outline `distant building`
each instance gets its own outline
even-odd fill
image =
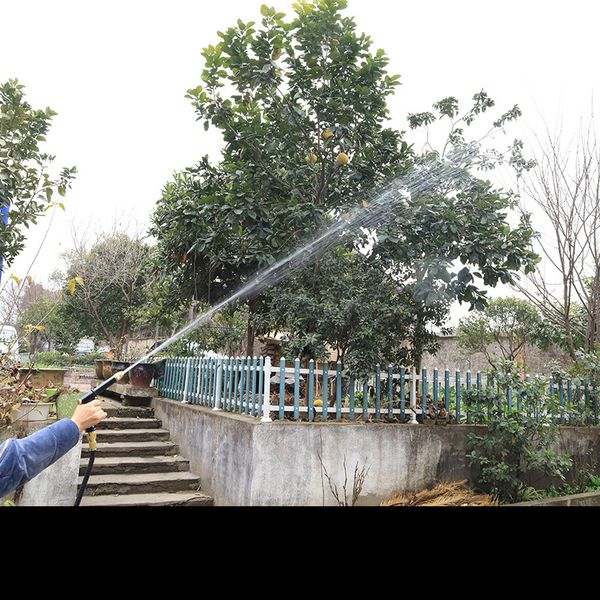
[[[422,367],[429,370],[434,368],[456,370],[487,371],[490,366],[484,354],[480,353],[465,355],[458,347],[456,334],[452,334],[437,337],[441,348],[435,355],[427,353],[423,356]],[[558,363],[565,368],[572,363],[568,354],[556,346],[550,347],[548,351],[543,351],[534,346],[525,345],[516,359],[525,363],[527,372],[533,374],[541,374],[548,373],[549,365]],[[491,355],[502,356],[498,343],[488,344],[488,351]]]

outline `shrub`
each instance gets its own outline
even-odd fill
[[[102,353],[94,353],[86,355],[70,355],[59,352],[40,352],[30,356],[29,363],[33,366],[38,368],[51,367],[62,367],[62,368],[74,366],[94,366],[96,360],[106,358]]]
[[[558,429],[552,416],[556,411],[554,400],[546,395],[547,382],[537,377],[530,381],[524,381],[510,368],[505,365],[502,371],[493,373],[498,385],[480,390],[472,389],[466,394],[465,401],[475,419],[488,425],[487,433],[480,435],[468,434],[469,462],[479,468],[476,483],[480,490],[491,494],[501,502],[516,502],[524,499],[528,493],[527,478],[536,475],[554,476],[564,483],[566,470],[572,466],[572,459],[567,455],[561,455],[554,450],[558,437]],[[509,386],[520,396],[524,411],[508,410],[503,399]]]

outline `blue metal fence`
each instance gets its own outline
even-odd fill
[[[298,358],[288,363],[283,357],[275,367],[269,357],[221,357],[167,358],[163,376],[157,383],[160,394],[165,397],[229,412],[260,418],[264,421],[277,420],[339,421],[343,419],[368,421],[423,422],[423,414],[434,423],[483,423],[490,415],[481,410],[479,393],[498,386],[497,382],[485,372],[467,373],[422,369],[418,375],[414,368],[377,367],[373,374],[360,379],[345,373],[339,362],[333,367],[326,363],[316,365],[312,360],[303,368]],[[502,410],[517,410],[539,419],[543,415],[549,415],[554,423],[597,425],[599,416],[598,395],[589,386],[570,379],[556,381],[548,378],[547,403],[543,406],[533,405],[509,388],[502,391]]]
[[[166,358],[163,376],[157,380],[156,385],[161,396],[178,400],[188,403],[255,417],[264,417],[263,420],[269,420],[270,376],[265,377],[265,371],[271,372],[270,358],[256,357],[214,357],[206,358],[198,357],[178,358]]]

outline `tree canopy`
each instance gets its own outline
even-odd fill
[[[78,245],[71,251],[66,254],[67,276],[72,281],[79,277],[83,285],[73,286],[71,294],[66,295],[66,309],[72,321],[76,323],[80,336],[86,335],[96,339],[106,339],[115,351],[115,355],[119,357],[135,322],[136,312],[145,301],[143,287],[148,247],[142,240],[133,238],[122,232],[117,232],[112,234],[100,236],[92,246]]]
[[[61,196],[65,196],[67,190],[70,186],[76,172],[76,168],[63,168],[57,177],[53,177],[49,170],[55,157],[41,151],[41,144],[45,141],[52,117],[57,114],[51,109],[34,109],[25,99],[24,86],[16,80],[11,79],[0,85],[0,207],[8,207],[8,224],[0,218],[0,254],[3,258],[5,266],[9,266],[24,247],[26,236],[25,230],[39,218],[53,203],[52,199],[55,191]],[[62,207],[62,202],[55,203]]]
[[[539,332],[543,322],[539,311],[528,301],[511,297],[492,299],[484,310],[476,312],[461,320],[457,330],[459,349],[469,353],[483,353],[491,366],[498,369],[498,359],[514,362],[527,344],[536,345],[538,340]],[[490,346],[495,343],[495,348]]]
[[[410,118],[409,126],[430,126],[437,118],[453,122],[448,143],[442,152],[416,153],[402,133],[387,126],[388,98],[399,84],[399,76],[387,74],[388,58],[383,50],[373,51],[370,37],[358,32],[354,20],[342,14],[347,2],[341,0],[299,1],[292,19],[263,5],[261,23],[237,21],[236,25],[218,34],[222,41],[205,48],[202,84],[188,93],[200,121],[221,131],[224,143],[220,161],[213,165],[205,156],[198,164],[178,173],[165,186],[153,216],[152,233],[157,237],[153,269],[166,306],[195,299],[211,304],[228,295],[257,270],[270,265],[353,206],[360,204],[377,186],[432,163],[443,166],[446,152],[464,147],[465,127],[495,104],[484,92],[475,95],[473,105],[463,116],[458,114],[458,101],[451,97],[433,105],[437,112]],[[431,324],[441,324],[449,302],[456,299],[481,308],[487,300],[481,286],[510,281],[517,270],[531,268],[535,257],[529,247],[532,231],[525,216],[515,228],[509,225],[508,214],[513,198],[474,173],[463,179],[445,178],[430,182],[377,230],[362,231],[353,239],[291,280],[249,301],[248,352],[252,351],[254,329],[284,331],[294,352],[302,351],[310,340],[313,354],[328,344],[347,353],[351,346],[371,360],[385,360],[417,331],[412,350],[425,348],[432,340]],[[493,122],[497,130],[519,115],[514,108]],[[484,169],[493,166],[485,154],[479,152],[470,167]],[[368,307],[382,316],[371,315],[369,328],[358,330],[355,323],[367,320]]]

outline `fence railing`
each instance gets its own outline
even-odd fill
[[[277,366],[271,364],[271,357],[166,358],[164,374],[157,384],[161,396],[225,411],[259,418],[263,421],[290,419],[295,420],[373,420],[417,423],[425,415],[437,423],[476,423],[485,421],[485,413],[465,401],[474,394],[498,385],[486,372],[432,370],[422,369],[419,375],[414,368],[377,367],[371,375],[358,379],[343,371],[340,362],[331,368],[328,363],[316,365],[311,359],[306,369],[297,358],[290,367],[283,357]],[[570,379],[556,381],[549,377],[546,405],[534,404],[510,388],[502,390],[503,410],[516,410],[540,418],[547,416],[555,423],[598,425],[598,394],[591,387]]]
[[[165,362],[164,375],[156,382],[161,396],[196,404],[255,417],[260,417],[264,421],[271,421],[269,408],[271,361],[270,357],[231,357],[227,358],[168,358]]]

